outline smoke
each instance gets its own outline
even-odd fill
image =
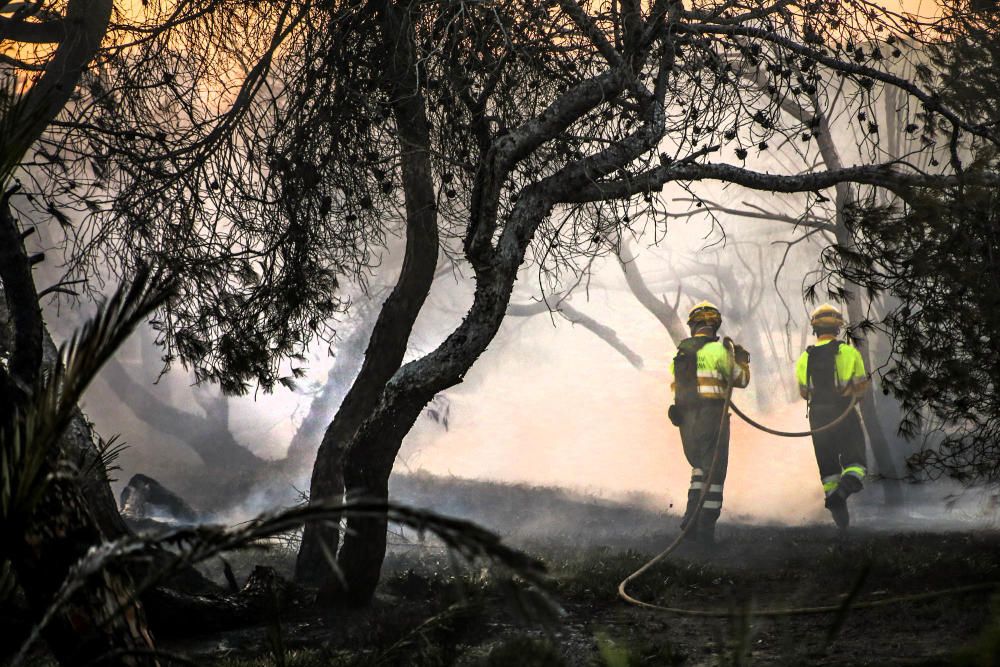
[[[630,501],[641,495],[658,511],[682,512],[691,473],[677,431],[665,417],[671,400],[668,364],[676,349],[665,330],[628,289],[616,261],[595,262],[589,282],[572,297],[574,307],[615,330],[619,338],[645,361],[641,371],[594,334],[557,316],[507,317],[495,341],[470,370],[463,383],[445,392],[450,408],[449,423],[419,418],[400,454],[396,470],[525,484],[557,486],[601,498]],[[673,304],[680,277],[685,294],[677,303],[683,311],[700,291],[719,291],[710,272],[696,276],[686,273],[689,260],[711,258],[721,266],[736,267],[740,287],[757,287],[759,299],[744,298],[748,310],[739,321],[729,318],[721,332],[744,340],[755,332],[772,342],[754,361],[751,388],[734,396],[741,408],[774,428],[799,431],[807,427],[803,403],[790,395],[794,359],[807,339],[800,279],[815,265],[817,248],[803,243],[790,250],[777,292],[771,282],[782,253],[768,249],[773,239],[788,237],[788,226],[742,221],[729,226],[730,233],[738,230],[741,240],[722,247],[719,230],[708,223],[674,224],[663,248],[639,248],[637,265],[653,293]],[[733,417],[723,520],[801,524],[828,521],[810,439],[782,439],[762,433]],[[199,474],[199,458],[187,444],[137,418],[100,380],[87,394],[85,408],[104,436],[119,433],[132,446],[122,455],[120,479],[139,471],[158,479],[203,510],[219,483],[211,474]],[[228,423],[237,441],[264,459],[282,459],[307,410],[313,395],[280,391],[230,399]],[[437,281],[412,337],[408,360],[430,351],[460,322],[472,297],[471,281],[447,275]],[[149,341],[138,341],[123,352],[122,361],[165,403],[197,414],[201,409],[195,395],[191,377],[177,367],[153,385],[161,369],[140,348]],[[296,500],[297,489],[308,489],[309,470],[277,474],[267,490],[250,483],[231,487],[240,500],[226,518],[235,521]],[[333,363],[324,345],[312,348],[306,387],[324,382]],[[944,518],[949,490],[936,486],[914,513]],[[537,280],[526,270],[514,302],[525,303],[537,297]],[[857,505],[881,503],[878,485],[851,502]],[[373,284],[391,284],[397,268],[390,259]],[[725,312],[736,296],[723,290],[719,303]],[[761,264],[744,269],[737,252]],[[345,391],[351,378],[343,377],[340,385]]]
[[[472,389],[461,386],[447,392],[453,406],[449,431],[445,432],[421,421],[412,432],[401,455],[404,470],[424,470],[435,474],[560,486],[607,498],[624,498],[631,494],[647,494],[663,509],[683,510],[691,471],[684,456],[678,431],[665,417],[671,398],[667,365],[674,349],[667,336],[637,336],[632,342],[643,351],[648,368],[639,372],[594,335],[563,322],[554,328],[545,316],[509,324],[520,331],[500,349],[490,350],[469,373]],[[809,440],[787,441],[764,435],[734,420],[726,493],[726,514],[759,521],[809,522],[823,516],[822,493]],[[778,428],[801,428],[805,418],[801,406],[791,406],[771,417]],[[647,330],[656,331],[656,324],[646,313],[636,312],[637,322],[647,321]]]

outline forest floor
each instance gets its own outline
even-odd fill
[[[675,615],[628,606],[616,596],[619,582],[671,542],[678,532],[678,518],[637,503],[612,503],[556,489],[418,476],[396,478],[392,494],[399,500],[479,522],[545,564],[548,573],[543,592],[526,588],[487,563],[463,563],[430,537],[394,534],[375,602],[367,610],[316,611],[315,607],[293,605],[277,612],[262,626],[174,637],[155,629],[159,648],[188,658],[190,664],[224,667],[413,666],[469,665],[494,667],[684,665],[949,665],[982,667],[1000,662],[1000,591],[981,591],[871,609],[844,606],[844,613],[766,618],[758,613],[767,608],[840,604],[852,590],[862,602],[1000,580],[1000,534],[995,523],[972,528],[960,518],[931,525],[921,518],[906,522],[880,520],[878,508],[860,508],[856,525],[844,536],[831,526],[753,525],[724,517],[718,528],[718,545],[711,550],[687,544],[643,576],[628,591],[639,599],[663,605],[724,612],[717,618]],[[240,552],[226,557],[240,586],[258,564],[289,578],[294,564],[295,548],[289,542],[271,549]],[[217,560],[206,563],[203,572],[223,584],[223,564]],[[52,665],[41,653],[33,664]]]
[[[456,481],[443,494],[442,481],[420,477],[403,482],[402,495],[418,504],[424,494],[454,499],[454,508],[508,536],[509,542],[545,562],[549,575],[545,598],[520,590],[482,564],[460,564],[435,542],[394,538],[376,601],[370,609],[316,616],[315,612],[287,613],[265,627],[166,642],[166,647],[193,657],[199,664],[238,665],[604,665],[615,667],[630,665],[1000,665],[1000,611],[988,590],[872,609],[845,608],[845,613],[765,619],[754,612],[765,608],[838,604],[855,588],[860,602],[1000,580],[1000,532],[994,529],[925,531],[918,522],[906,529],[880,530],[877,518],[868,516],[844,536],[831,526],[766,526],[721,522],[714,550],[685,545],[629,589],[638,598],[663,605],[730,612],[722,619],[679,616],[628,606],[616,597],[618,583],[673,540],[677,533],[677,518],[638,507],[577,497],[558,490]],[[238,579],[263,558],[282,573],[291,572],[292,554],[250,554],[233,562]]]

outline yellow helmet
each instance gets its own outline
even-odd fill
[[[715,305],[708,301],[701,301],[690,309],[687,322],[689,326],[704,325],[708,325],[717,328],[721,326],[722,320],[721,312]]]
[[[810,321],[812,328],[842,328],[845,323],[844,317],[839,309],[832,305],[827,303],[818,307],[812,312]]]

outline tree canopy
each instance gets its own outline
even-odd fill
[[[944,189],[919,188],[903,194],[895,203],[886,204],[871,196],[857,202],[847,220],[854,248],[836,247],[827,256],[827,265],[837,274],[863,287],[884,306],[873,311],[861,328],[884,330],[891,342],[891,356],[880,370],[885,392],[897,396],[904,410],[900,433],[921,441],[921,449],[910,459],[911,471],[916,476],[945,474],[969,483],[1000,481],[1000,409],[995,390],[1000,384],[1000,366],[993,351],[1000,339],[1000,270],[997,231],[999,222],[997,188],[964,184]],[[997,86],[1000,61],[1000,34],[996,11],[981,11],[975,3],[946,3],[941,40],[926,47],[918,72],[923,82],[939,96],[948,99],[979,127],[997,128],[1000,117],[1000,90]],[[948,143],[957,168],[968,174],[997,172],[997,145],[973,134],[959,134],[922,116],[925,143]]]
[[[256,382],[267,390],[294,374],[280,361],[295,357],[313,336],[330,337],[342,307],[337,281],[363,276],[398,225],[403,210],[401,155],[407,151],[390,112],[394,87],[386,84],[391,56],[376,13],[363,3],[316,3],[300,0],[263,5],[225,0],[200,0],[181,4],[148,2],[138,14],[115,16],[97,64],[87,73],[77,98],[33,153],[39,209],[69,224],[71,262],[82,273],[109,268],[126,275],[142,257],[178,267],[184,296],[159,315],[168,356],[193,364],[201,379],[217,381],[228,391],[243,392]],[[569,2],[503,1],[484,6],[456,3],[433,8],[404,6],[414,21],[415,82],[425,102],[443,247],[473,262],[502,230],[501,221],[514,210],[521,185],[562,173],[555,214],[541,223],[528,256],[547,272],[610,250],[611,228],[666,218],[657,192],[666,185],[712,179],[772,190],[819,190],[845,178],[880,184],[925,178],[894,165],[851,167],[838,173],[782,176],[765,171],[769,144],[808,141],[820,131],[808,117],[793,119],[780,113],[780,104],[823,99],[839,77],[854,81],[853,107],[864,109],[883,85],[897,87],[941,122],[969,133],[988,134],[994,130],[970,124],[945,100],[890,72],[899,39],[930,37],[930,27],[862,2],[695,3],[690,9],[668,2],[587,7]],[[483,166],[503,151],[508,162],[497,182],[484,189]],[[573,179],[563,168],[575,163]]]
[[[774,193],[808,193],[821,202],[824,190],[849,182],[907,195],[916,189],[998,184],[995,171],[962,169],[961,139],[975,136],[982,145],[1000,144],[997,128],[916,78],[897,75],[897,64],[919,50],[900,46],[938,39],[937,27],[861,0],[796,0],[728,2],[517,0],[466,3],[191,0],[181,4],[149,2],[136,16],[117,15],[97,63],[87,72],[78,95],[25,164],[36,206],[63,222],[71,239],[69,259],[84,274],[100,269],[126,273],[144,259],[172,268],[180,295],[159,312],[158,322],[168,353],[232,393],[289,380],[283,369],[313,338],[330,336],[343,305],[337,285],[376,264],[389,236],[405,225],[406,247],[400,279],[378,317],[361,373],[366,382],[363,400],[349,394],[341,410],[346,426],[328,439],[345,453],[347,492],[383,498],[399,444],[428,400],[461,380],[493,339],[505,314],[513,287],[525,263],[557,281],[561,272],[615,249],[624,231],[669,220],[660,191],[710,182]],[[850,112],[858,143],[878,140],[872,108],[883,90],[897,91],[900,108],[928,127],[927,150],[949,147],[942,173],[929,173],[895,157],[818,168],[806,159],[782,169],[769,160],[770,145],[817,142],[828,130],[821,115],[835,95]],[[436,349],[403,365],[410,330],[425,301],[442,248],[471,270],[476,286],[467,316]],[[385,536],[384,516],[353,519],[340,555],[359,602],[373,592]],[[344,489],[317,487],[342,460],[321,453],[313,478],[313,497],[326,498]]]

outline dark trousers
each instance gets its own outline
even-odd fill
[[[730,434],[728,414],[722,423],[724,400],[701,399],[696,404],[681,407],[682,422],[679,428],[685,455],[692,468],[692,474],[683,526],[687,524],[696,507],[704,486],[710,486],[699,516],[701,521],[713,524],[720,516],[723,497],[723,486],[727,471]],[[711,469],[717,443],[719,448],[718,460],[711,478],[707,478]],[[720,423],[723,429],[720,435]]]
[[[861,490],[864,477],[867,471],[867,465],[864,432],[857,411],[853,410],[842,422],[830,429],[812,435],[817,463],[826,496],[830,496],[842,486],[845,497],[851,493]],[[809,418],[811,430],[830,423],[843,413],[846,403],[814,403],[810,405]]]

